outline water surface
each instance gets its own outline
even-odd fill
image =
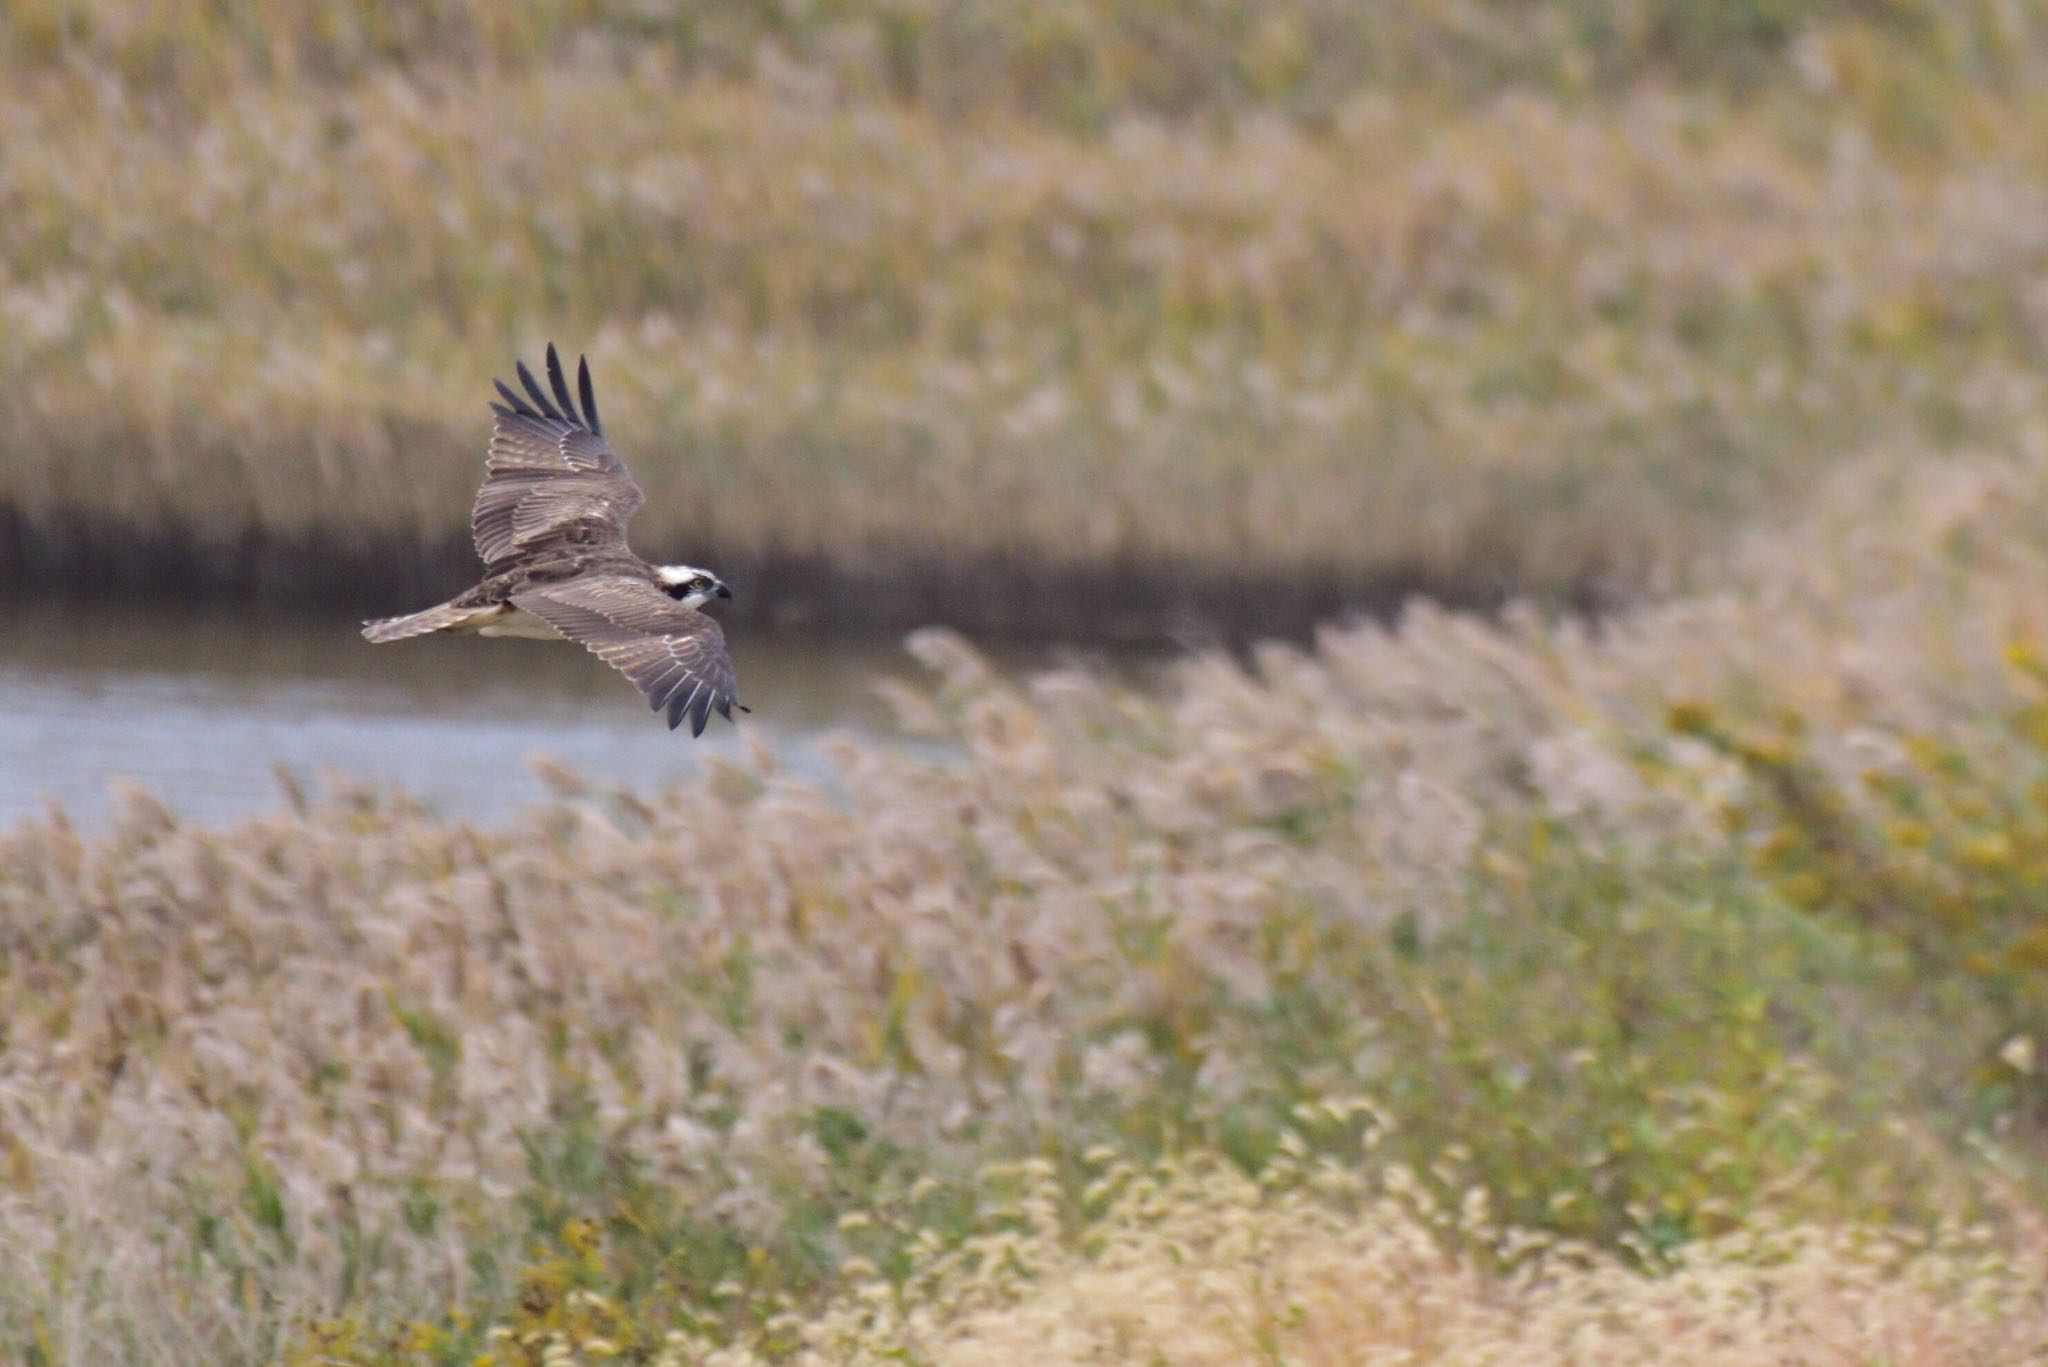
[[[219,821],[279,806],[278,767],[312,787],[331,775],[399,788],[449,813],[486,820],[503,818],[544,795],[530,758],[548,756],[596,780],[648,791],[688,778],[710,757],[741,755],[750,731],[778,749],[787,766],[825,772],[822,743],[833,734],[886,735],[888,714],[872,687],[882,677],[916,678],[915,663],[893,642],[861,644],[745,629],[732,642],[742,695],[756,711],[736,728],[715,717],[701,740],[668,729],[624,679],[577,647],[550,642],[439,637],[374,647],[360,639],[353,619],[305,614],[172,613],[149,609],[14,604],[0,605],[0,827],[57,803],[86,825],[105,819],[112,782],[137,781],[189,819]]]

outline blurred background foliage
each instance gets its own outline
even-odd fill
[[[1253,5],[1217,0],[1070,0],[1024,8],[966,0],[749,0],[724,6],[681,0],[568,0],[507,9],[467,0],[408,0],[372,7],[299,7],[263,0],[176,0],[141,12],[110,4],[44,2],[11,8],[16,60],[37,66],[80,59],[103,65],[135,93],[206,103],[233,82],[291,79],[342,85],[396,70],[532,71],[567,57],[600,63],[659,58],[680,78],[757,79],[765,46],[858,101],[888,101],[952,118],[1045,122],[1085,134],[1120,116],[1328,119],[1367,86],[1454,102],[1489,101],[1518,86],[1549,95],[1610,96],[1652,77],[1732,91],[1757,90],[1779,78],[1790,48],[1817,30],[1856,27],[1875,40],[1913,48],[1915,68],[1945,78],[2012,79],[2035,57],[2028,6],[1915,0],[1738,0],[1703,6],[1671,0],[1488,0],[1460,6],[1437,0],[1385,0],[1365,6],[1302,0]]]
[[[475,476],[489,378],[551,338],[593,356],[606,413],[653,497],[640,530],[650,552],[719,563],[748,588],[739,606],[865,629],[943,619],[986,630],[1149,635],[1190,609],[1227,627],[1300,630],[1343,605],[1389,605],[1413,589],[1481,605],[1519,594],[1606,605],[1679,581],[1737,525],[1798,505],[1823,471],[1903,431],[1917,452],[2009,446],[2044,344],[2040,293],[2043,13],[2026,3],[1308,3],[291,5],[26,3],[0,14],[9,158],[0,171],[1,559],[14,581],[309,600],[436,591],[468,574],[462,516]]]

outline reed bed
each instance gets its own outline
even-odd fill
[[[487,376],[550,335],[592,355],[608,420],[651,491],[641,545],[720,561],[799,613],[1075,628],[1113,602],[1149,623],[1174,604],[1248,623],[1421,585],[1501,611],[1412,606],[1396,624],[1325,626],[1308,645],[1191,655],[1148,692],[1078,669],[1010,680],[946,631],[911,638],[930,682],[890,693],[904,730],[944,741],[942,761],[849,739],[823,785],[782,773],[766,748],[672,793],[609,791],[549,765],[550,801],[489,829],[339,779],[262,819],[209,829],[134,791],[103,831],[53,813],[0,834],[0,1357],[53,1364],[1070,1361],[2034,1362],[2048,1352],[2048,926],[2048,426],[2043,426],[2042,12],[2032,3],[1389,5],[1110,3],[1045,8],[403,4],[357,14],[308,6],[29,2],[0,13],[0,567],[20,581],[332,596],[459,582]],[[1550,610],[1561,595],[1615,606],[1595,622]]]
[[[551,337],[592,355],[612,428],[653,495],[639,528],[649,553],[717,561],[742,583],[742,606],[863,623],[1154,631],[1167,608],[1268,628],[1421,589],[1467,604],[1533,594],[1612,603],[1666,584],[1737,525],[1797,504],[1843,458],[2010,444],[2042,346],[2041,16],[2034,6],[1900,4],[1841,7],[1629,5],[1387,6],[1366,24],[1341,6],[1098,5],[969,20],[942,5],[794,8],[550,6],[517,18],[449,2],[342,20],[282,6],[19,4],[2,16],[0,224],[0,565],[16,583],[344,598],[365,610],[464,581],[472,569],[461,529],[485,434],[487,379]]]
[[[1444,1230],[1485,1234],[1483,1201],[1450,1212],[1414,1198],[1411,1187],[1375,1191],[1335,1164],[1310,1171],[1280,1163],[1256,1182],[1229,1164],[1199,1159],[1142,1170],[1107,1164],[1091,1186],[1097,1208],[1077,1235],[1058,1217],[1064,1194],[1041,1165],[1003,1216],[1011,1227],[944,1248],[928,1239],[895,1277],[864,1260],[849,1260],[854,1286],[811,1316],[789,1318],[737,1349],[686,1329],[646,1322],[603,1293],[567,1286],[574,1260],[553,1264],[533,1280],[514,1320],[490,1334],[492,1363],[647,1361],[658,1366],[926,1362],[956,1364],[1065,1363],[1552,1364],[1806,1364],[1817,1360],[1942,1365],[2038,1362],[2048,1324],[2042,1254],[1961,1230],[1922,1236],[1763,1227],[1693,1245],[1670,1257],[1656,1273],[1597,1251],[1532,1237],[1491,1235],[1516,1263],[1504,1276],[1444,1250]],[[296,1361],[385,1362],[341,1325],[316,1331]]]
[[[1750,1231],[1686,1248],[1656,1275],[1588,1249],[1547,1247],[1541,1239],[1508,1239],[1518,1270],[1495,1276],[1443,1250],[1445,1225],[1471,1233],[1486,1220],[1479,1201],[1452,1213],[1400,1197],[1360,1200],[1357,1180],[1336,1167],[1253,1182],[1231,1165],[1194,1162],[1147,1173],[1111,1168],[1096,1180],[1101,1208],[1078,1241],[1053,1217],[1060,1196],[1049,1181],[1017,1205],[1012,1229],[921,1260],[902,1287],[876,1275],[797,1329],[788,1351],[731,1353],[672,1329],[658,1340],[654,1363],[877,1363],[916,1360],[954,1364],[1169,1362],[1194,1365],[1276,1361],[1312,1364],[1643,1364],[1677,1361],[1745,1367],[1827,1360],[1957,1365],[2038,1361],[2048,1329],[2041,1251],[2017,1252],[1967,1235],[1904,1239],[1803,1229]],[[569,1325],[508,1331],[497,1341],[516,1352],[544,1344],[580,1357],[618,1324],[603,1300]]]
[[[905,727],[953,742],[944,763],[849,740],[826,787],[781,775],[765,751],[671,794],[598,791],[554,770],[555,799],[508,828],[478,829],[383,794],[336,790],[229,829],[195,828],[141,793],[98,835],[53,816],[0,834],[0,990],[0,1343],[32,1361],[471,1361],[540,1361],[563,1334],[684,1352],[860,1354],[909,1333],[939,1361],[985,1360],[1049,1315],[1070,1322],[1074,1359],[1112,1360],[1156,1341],[1173,1361],[1231,1358],[1246,1334],[1316,1360],[1384,1341],[1464,1361],[1520,1307],[1626,1347],[1699,1301],[1698,1335],[1725,1311],[1738,1347],[1779,1323],[1782,1361],[1841,1327],[1962,1360],[2027,1360],[2048,1105],[2038,1062],[2048,998],[2038,925],[2048,800],[2040,585],[2048,575],[2048,439],[2034,457],[1930,464],[1907,477],[1843,477],[1796,533],[1756,537],[1725,571],[1725,588],[1589,625],[1519,610],[1498,621],[1417,609],[1398,626],[1330,629],[1313,646],[1191,658],[1158,694],[1070,670],[1011,684],[950,634],[915,639],[933,683],[894,695]],[[1248,1221],[1214,1263],[1216,1317],[1175,1327],[1174,1298],[1209,1294],[1110,1198],[1162,1159],[1207,1171],[1161,1198],[1176,1219]],[[1459,1309],[1439,1338],[1321,1300],[1333,1258],[1367,1267],[1414,1245],[1416,1219],[1440,1237],[1415,1274]],[[1022,1236],[997,1308],[954,1296],[957,1252]],[[1531,1237],[1580,1270],[1513,1281]],[[1352,1232],[1319,1254],[1298,1231],[1325,1218]],[[1247,1208],[1227,1171],[1269,1183],[1272,1207]],[[1371,1213],[1379,1191],[1411,1199],[1409,1224]]]

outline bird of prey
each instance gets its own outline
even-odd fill
[[[628,547],[625,524],[644,501],[644,493],[602,432],[587,363],[578,358],[579,405],[572,397],[553,344],[545,356],[552,399],[522,362],[516,366],[524,397],[500,381],[486,476],[474,502],[470,529],[486,571],[477,586],[436,607],[364,624],[364,637],[378,644],[437,632],[564,639],[579,643],[631,680],[674,729],[688,716],[693,736],[701,735],[713,710],[730,720],[738,702],[734,671],[719,624],[697,609],[712,599],[732,596],[717,574],[691,565],[648,563]]]

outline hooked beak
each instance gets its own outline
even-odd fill
[[[717,587],[715,591],[717,597],[727,599],[731,599],[733,595],[728,587],[721,583]]]

